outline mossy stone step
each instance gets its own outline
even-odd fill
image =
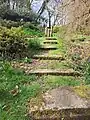
[[[45,44],[57,44],[59,43],[55,40],[46,40],[42,42]]]
[[[56,46],[54,46],[50,45],[52,46],[48,45],[41,45],[43,46],[39,49],[46,50],[55,50],[59,48]]]
[[[73,87],[58,87],[60,88],[53,89],[48,91],[48,92],[40,94],[41,95],[37,97],[32,99],[31,100],[29,104],[29,114],[30,118],[32,118],[34,120],[90,120],[90,99],[88,100],[84,99],[76,94],[73,90]]]
[[[63,57],[60,55],[34,55],[33,57],[34,59],[38,59],[51,60],[65,60],[64,57]]]
[[[57,40],[57,38],[51,37],[46,37],[46,40]]]
[[[32,120],[90,120],[90,108],[75,108],[71,109],[67,109],[55,110],[51,109],[53,110],[48,110],[40,111],[42,110],[38,111],[34,111],[29,114],[30,120],[32,117]]]
[[[54,75],[67,76],[80,76],[81,74],[80,73],[75,71],[72,69],[63,70],[59,70],[55,69],[57,70],[49,69],[39,69],[37,70],[31,70],[29,71],[28,69],[27,73],[30,74],[43,75]]]

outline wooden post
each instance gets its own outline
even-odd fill
[[[51,26],[51,36],[53,36],[53,26]]]
[[[49,28],[50,27],[46,27],[45,30],[45,37],[52,37],[53,31],[53,27]]]
[[[48,31],[47,26],[45,29],[45,35],[47,38]]]

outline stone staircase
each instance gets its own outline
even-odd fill
[[[41,45],[43,46],[39,49],[46,50],[54,50],[58,49],[57,46],[53,45]]]
[[[57,45],[53,44],[56,43],[58,44],[58,42],[56,38],[52,37],[46,37],[45,41],[43,41],[43,46],[40,48],[45,51],[47,50],[47,54],[42,53],[44,54],[35,55],[32,57],[33,59],[46,60],[57,60],[62,61],[66,59],[62,56],[60,55],[49,55],[48,53],[49,51],[58,49]],[[54,69],[38,69],[34,70],[36,69],[33,70],[29,70],[28,73],[29,74],[44,75],[54,75],[69,76],[79,76],[80,74],[72,69],[63,69],[65,70],[61,69],[56,69],[58,68]]]
[[[28,71],[28,74],[32,74],[41,75],[55,75],[68,76],[80,76],[80,73],[76,72],[72,69],[64,70],[58,70],[44,69],[39,69],[37,70],[32,70]]]
[[[41,95],[36,98],[31,99],[30,103],[29,104],[29,116],[31,120],[90,120],[90,101],[82,99],[82,98],[77,95],[73,92],[72,88],[66,87],[61,87],[52,90]],[[67,76],[80,76],[81,74],[76,71],[75,71],[72,69],[56,69],[58,68],[53,69],[47,68],[49,69],[39,69],[39,68],[34,70],[30,70],[26,73],[31,74],[42,75],[46,75]],[[46,54],[39,55],[35,55],[34,54],[33,59],[45,60],[47,62],[46,60],[51,60],[49,61],[57,60],[62,62],[66,59],[63,56],[59,55],[49,55],[48,53]],[[53,49],[53,44],[58,44],[57,40],[56,38],[48,37],[44,42],[43,40],[43,44],[47,47],[43,48],[44,50],[48,49],[48,51],[51,50],[59,49],[56,46],[55,49]],[[47,45],[51,44],[50,45],[50,46]]]
[[[46,40],[42,43],[47,44],[57,44],[59,43],[55,40]]]
[[[36,98],[36,102],[35,99],[33,99],[31,100],[29,106],[30,104],[29,109],[29,117],[33,120],[90,120],[90,100],[86,100],[80,97],[75,93],[73,92],[73,88],[71,87],[61,87],[54,89],[47,92],[41,95],[39,96],[41,97]]]
[[[35,55],[34,54],[33,59],[38,59],[51,60],[65,60],[65,58],[60,55],[52,55],[45,54],[41,55]]]
[[[40,96],[31,99],[29,103],[28,110],[28,115],[30,119],[31,120],[90,120],[90,100],[83,99],[74,92],[72,87],[61,87],[54,89],[50,90],[45,93],[41,93]],[[46,75],[63,76],[73,76],[77,77],[81,75],[81,74],[74,70],[69,68],[65,68],[63,69],[58,66],[50,67],[49,65],[50,63],[54,65],[54,64],[64,62],[62,61],[66,61],[64,57],[61,55],[56,55],[48,54],[48,52],[54,50],[58,49],[57,44],[58,46],[58,42],[56,38],[52,37],[47,37],[44,42],[43,40],[43,45],[41,48],[43,52],[42,53],[42,54],[35,55],[32,57],[35,62],[33,65],[29,64],[23,64],[23,63],[19,65],[19,62],[16,66],[13,64],[14,67],[18,67],[18,66],[25,71],[26,74],[30,74],[30,75],[34,74],[38,76],[44,76],[42,75],[48,76]],[[45,54],[44,52],[45,50]]]

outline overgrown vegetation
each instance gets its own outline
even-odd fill
[[[7,27],[0,27],[0,49],[1,57],[8,58],[14,58],[12,59],[16,58],[20,58],[24,53],[25,55],[26,48],[26,44],[24,40],[24,34],[22,28],[13,28],[13,27],[10,29],[5,28]]]
[[[5,59],[7,58],[8,59],[16,59],[20,58],[19,59],[21,58],[28,57],[32,55],[32,51],[34,54],[34,50],[36,53],[37,51],[40,47],[39,39],[38,41],[36,37],[36,40],[35,38],[33,39],[25,40],[25,36],[26,37],[24,32],[22,28],[20,27],[17,28],[13,27],[10,29],[1,26],[0,29],[0,56]]]
[[[37,83],[33,83],[35,84],[31,83],[37,80],[37,77],[35,76],[29,76],[24,74],[23,71],[20,71],[16,69],[13,69],[10,65],[10,63],[4,61],[0,61],[0,119],[3,120],[8,120],[6,119],[13,120],[23,120],[27,119],[27,113],[26,111],[27,101],[29,101],[30,97],[35,97],[38,93],[40,90],[40,85]]]
[[[78,78],[67,76],[60,76],[62,77],[58,76],[48,76],[44,78],[45,82],[45,88],[48,89],[52,88],[50,89],[62,86],[78,86],[83,82]]]
[[[39,24],[33,24],[29,22],[27,22],[27,23],[23,25],[24,33],[28,36],[33,37],[37,36],[38,37],[42,37],[43,35],[43,31],[42,33],[43,29],[39,26],[37,25]],[[41,30],[40,31],[40,29],[41,29]]]
[[[81,4],[76,6],[74,13],[69,15],[66,13],[73,13],[71,8],[71,12],[68,12],[67,5],[68,0],[66,0],[65,6],[63,1],[56,1],[52,2],[48,0],[44,0],[39,8],[38,8],[35,13],[33,9],[36,4],[36,0],[1,0],[0,3],[0,41],[0,120],[28,120],[27,106],[32,97],[36,97],[39,94],[51,89],[62,86],[72,86],[76,89],[73,90],[78,93],[82,97],[88,98],[88,95],[90,91],[88,85],[90,86],[90,44],[89,46],[90,38],[90,30],[89,26],[90,12],[88,2],[83,1],[84,6]],[[58,40],[58,45],[54,45],[59,49],[50,51],[48,55],[61,55],[65,58],[63,62],[59,61],[51,60],[53,61],[47,60],[32,60],[31,56],[40,52],[41,44],[42,39],[44,39],[43,34],[43,29],[41,25],[45,26],[49,21],[49,28],[51,23],[58,23],[62,24],[70,22],[69,27],[66,25],[61,26],[57,25],[53,28],[53,33],[54,31],[53,37],[56,37]],[[29,70],[33,70],[33,68],[47,69],[61,69],[65,70],[72,69],[77,72],[81,73],[82,77],[80,75],[79,77],[73,76],[74,77],[68,76],[59,76],[49,75],[45,76],[27,75]],[[86,6],[86,8],[79,10],[80,6],[82,8]],[[78,12],[82,16],[77,15]],[[70,18],[73,22],[68,19],[66,18]],[[70,6],[72,7],[72,4],[68,4]],[[41,1],[37,1],[38,4]],[[55,6],[51,3],[55,3]],[[67,9],[63,9],[63,5],[65,8]],[[76,10],[77,6],[79,8]],[[74,3],[77,1],[73,1]],[[47,18],[43,18],[43,16]],[[52,18],[54,18],[52,22]],[[79,18],[76,20],[74,19]],[[72,20],[71,18],[72,15]],[[89,97],[90,99],[90,94]]]
[[[56,27],[55,30],[57,30],[57,34],[61,34],[58,36],[64,40],[64,44],[66,48],[66,58],[67,58],[69,62],[68,65],[76,71],[80,71],[78,72],[82,73],[83,76],[82,81],[84,81],[86,82],[82,84],[85,84],[83,85],[90,84],[90,59],[89,61],[90,55],[89,56],[90,50],[90,46],[89,48],[90,44],[89,46],[90,43],[89,38],[90,40],[90,36],[84,35],[86,34],[80,34],[82,33],[78,31],[76,32],[71,33],[67,32],[67,28],[68,28],[67,26],[64,26],[60,27]],[[64,48],[63,46],[62,48]]]
[[[9,29],[13,27],[19,27],[24,25],[26,23],[22,21],[23,22],[19,21],[16,22],[16,21],[7,20],[3,19],[5,20],[1,19],[0,20],[0,25],[4,27],[9,28]]]

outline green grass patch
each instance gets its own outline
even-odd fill
[[[12,69],[14,68],[10,67],[10,64],[6,62],[0,62],[0,120],[28,120],[27,116],[27,112],[26,109],[27,111],[26,105],[27,101],[32,97],[34,97],[39,93],[41,88],[40,87],[39,83],[34,82],[35,80],[36,82],[37,78],[37,77],[33,75],[31,76],[25,75],[23,72],[16,69]],[[33,81],[34,83],[33,85]]]
[[[66,47],[63,39],[57,38],[58,43],[57,46],[58,49],[57,50],[53,50],[48,53],[51,54],[54,55],[52,54],[61,55],[65,55],[66,53]]]
[[[27,43],[28,46],[27,46],[30,57],[35,54],[38,54],[41,50],[40,49],[42,45],[41,43],[42,43],[43,38],[42,37],[40,38],[36,37],[34,38],[26,39]]]
[[[77,78],[69,76],[52,76],[50,75],[44,78],[44,85],[45,83],[44,89],[50,89],[55,88],[61,86],[77,86],[81,84],[82,82],[83,81],[79,78]]]

